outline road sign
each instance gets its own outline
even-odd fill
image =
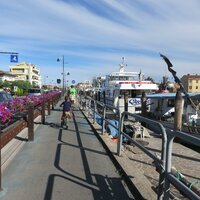
[[[61,83],[61,79],[57,79],[57,83],[60,84]]]
[[[75,80],[72,80],[72,84],[75,84]]]
[[[13,89],[15,93],[16,92],[17,92],[18,87],[16,86],[15,85]]]
[[[18,55],[12,54],[10,56],[10,62],[18,62]]]

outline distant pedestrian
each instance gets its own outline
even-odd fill
[[[72,84],[68,91],[69,96],[72,104],[74,104],[76,101],[77,90]]]
[[[65,102],[64,100],[60,105],[60,107],[63,107],[63,112],[61,118],[61,126],[63,126],[63,128],[68,128],[68,120],[71,119],[71,103],[69,97],[70,96],[66,96],[65,98]]]

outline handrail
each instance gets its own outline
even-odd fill
[[[171,169],[172,152],[173,138],[177,137],[194,144],[200,147],[200,139],[180,131],[174,131],[166,128],[160,123],[156,121],[140,116],[140,115],[127,112],[120,113],[119,109],[116,108],[97,101],[90,97],[84,97],[85,101],[90,101],[90,104],[86,104],[86,110],[90,110],[93,111],[93,118],[95,118],[95,113],[102,117],[102,134],[104,133],[105,123],[106,122],[119,131],[119,138],[117,146],[117,153],[120,157],[121,153],[122,143],[122,136],[126,137],[145,153],[147,155],[153,159],[155,163],[157,168],[159,168],[158,172],[160,173],[159,180],[159,186],[157,195],[157,199],[159,200],[163,199],[168,200],[170,191],[170,184],[172,184],[178,189],[182,192],[188,197],[196,200],[200,200],[200,196],[197,195],[192,189],[187,187],[172,174]],[[153,124],[159,128],[159,133],[162,137],[162,141],[161,158],[159,158],[150,152],[149,150],[125,133],[123,131],[124,120],[125,116],[132,116],[137,120],[141,122],[145,122],[147,124]],[[106,108],[111,110],[116,109],[118,115],[118,128],[109,122],[106,118]],[[103,114],[99,113],[97,108],[96,110],[97,105],[103,107]],[[94,107],[89,106],[93,102]],[[92,121],[95,123],[95,120]],[[81,105],[81,100],[80,103]]]

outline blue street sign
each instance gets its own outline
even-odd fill
[[[18,62],[18,55],[12,54],[11,54],[10,58],[10,62]]]
[[[61,79],[57,79],[57,83],[60,84],[61,83]]]
[[[72,84],[75,84],[75,80],[72,80]]]

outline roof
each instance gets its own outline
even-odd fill
[[[175,99],[176,95],[176,93],[158,93],[154,94],[147,94],[146,96],[147,98],[156,99]],[[188,93],[189,96],[193,99],[200,99],[200,92],[191,92],[193,93]],[[182,93],[182,96],[185,97],[185,94]]]
[[[13,77],[17,75],[12,74],[9,72],[0,71],[0,76],[6,75],[9,76],[13,76]]]

